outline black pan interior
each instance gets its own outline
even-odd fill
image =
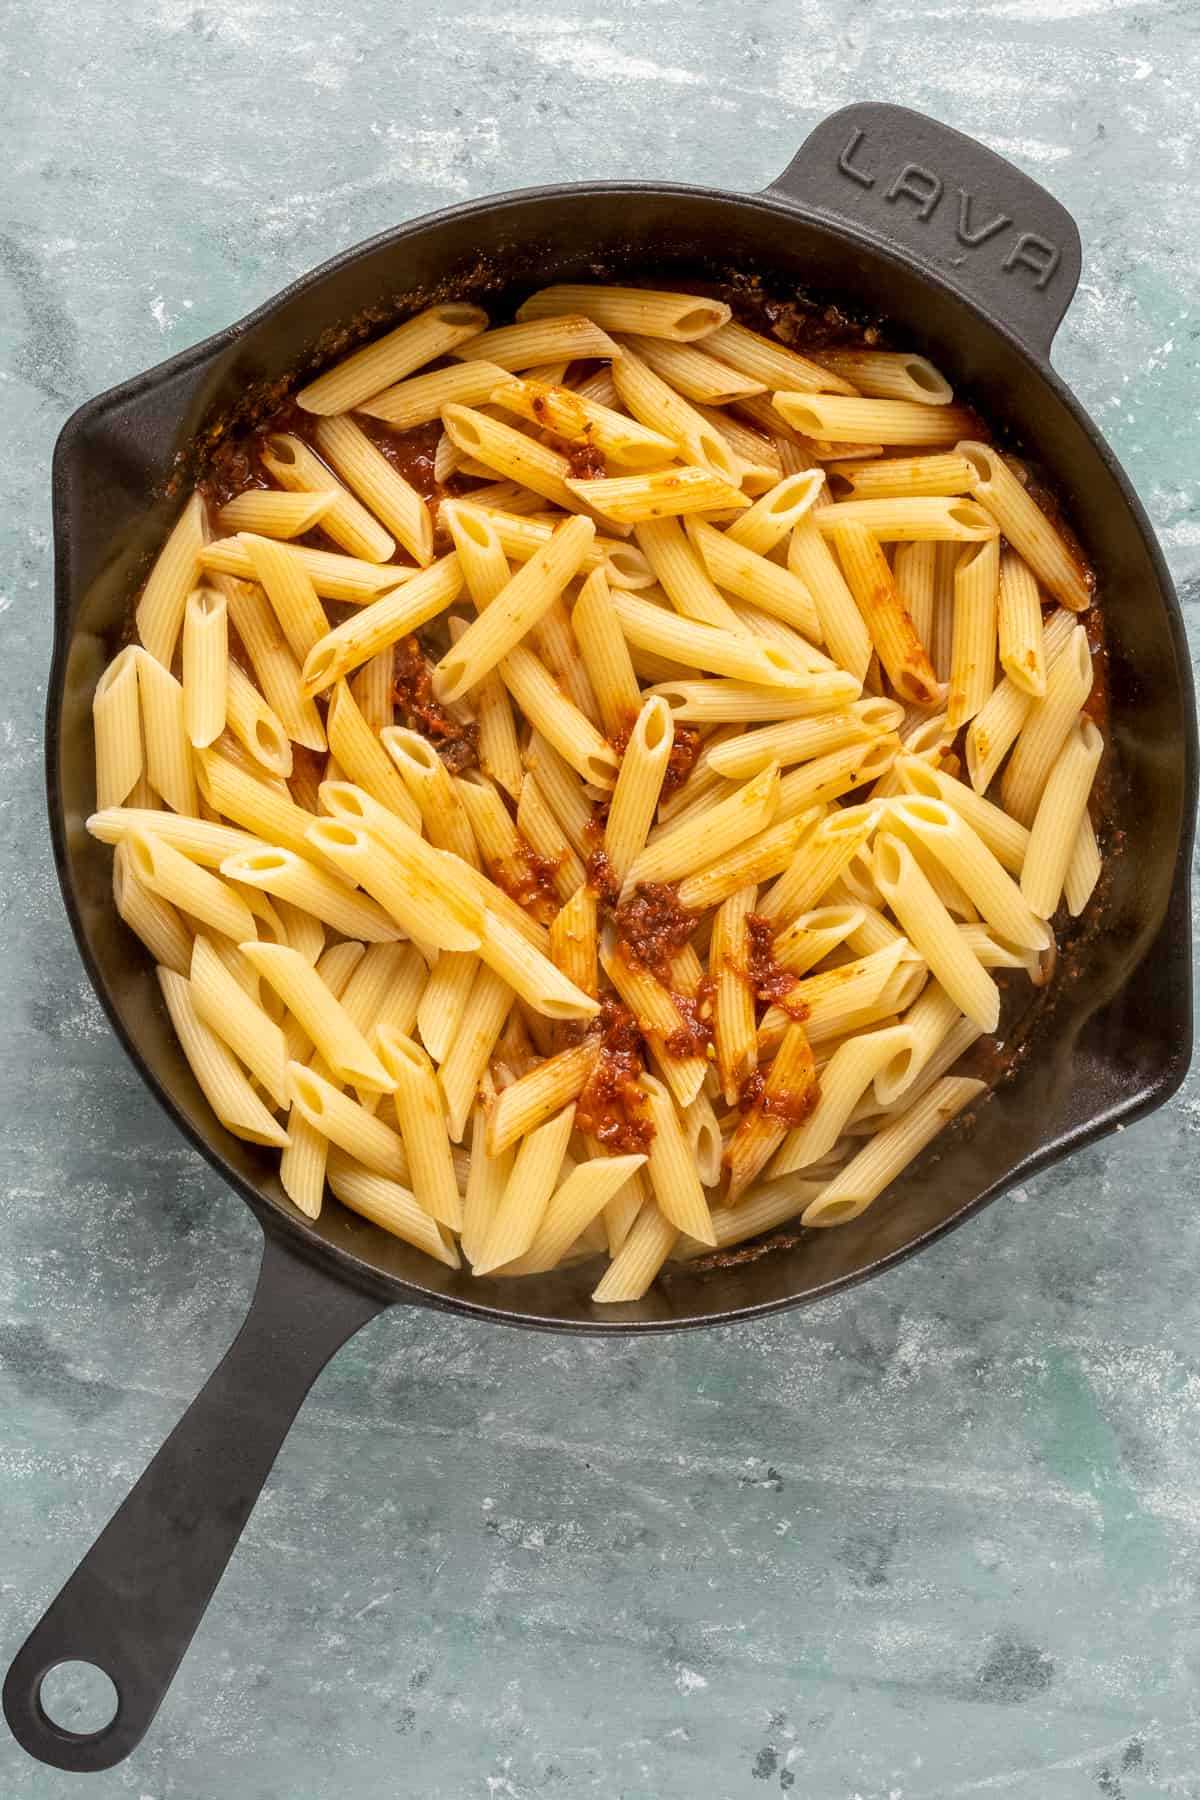
[[[89,969],[117,1029],[176,1118],[267,1223],[307,1242],[314,1253],[402,1297],[544,1327],[648,1329],[703,1323],[801,1302],[874,1272],[962,1218],[1009,1183],[1166,1098],[1182,1078],[1191,1049],[1186,857],[1195,799],[1195,725],[1181,623],[1160,558],[1121,473],[1075,404],[1003,331],[907,266],[786,205],[683,188],[559,189],[466,207],[376,240],[312,275],[235,329],[86,406],[66,427],[55,460],[57,633],[47,726],[51,816],[65,893]],[[477,297],[501,316],[535,285],[626,274],[708,278],[759,275],[771,290],[835,297],[850,311],[885,318],[898,341],[929,353],[991,422],[1036,455],[1050,475],[1100,575],[1110,639],[1113,728],[1128,796],[1125,851],[1116,864],[1103,918],[1078,975],[1059,984],[1023,1067],[958,1131],[852,1226],[790,1235],[768,1254],[735,1254],[724,1268],[677,1268],[637,1307],[593,1308],[591,1267],[511,1282],[454,1275],[330,1202],[317,1225],[307,1224],[282,1194],[269,1156],[223,1132],[212,1119],[173,1040],[147,957],[117,919],[110,900],[110,855],[82,827],[94,804],[89,700],[99,672],[128,633],[130,601],[178,503],[163,492],[178,457],[225,422],[250,391],[262,395],[345,344],[349,320],[363,333],[439,296]]]

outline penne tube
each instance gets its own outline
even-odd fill
[[[953,543],[936,544],[932,583],[933,591],[931,606],[932,620],[927,650],[939,682],[948,682],[951,674],[955,591],[955,574],[960,552]],[[928,700],[917,704],[931,705]]]
[[[997,539],[963,550],[955,566],[950,686],[946,706],[946,735],[953,735],[980,711],[995,686],[999,555]]]
[[[621,334],[618,339],[622,349],[635,354],[659,377],[687,399],[712,406],[718,406],[745,396],[766,392],[766,384],[744,375],[692,345],[633,334]]]
[[[304,857],[312,854],[306,835],[308,828],[315,823],[314,815],[235,766],[223,756],[209,750],[196,752],[198,777],[205,798],[218,814],[241,825],[252,840],[289,849]],[[214,865],[245,843],[236,843],[219,858],[205,856]],[[193,825],[193,837],[200,838]]]
[[[604,1227],[609,1257],[615,1257],[627,1238],[649,1195],[648,1182],[644,1167],[629,1175],[604,1208]],[[584,1141],[590,1155],[597,1159],[605,1157],[604,1149],[595,1140],[585,1137]]]
[[[476,713],[478,759],[480,768],[513,798],[519,797],[523,778],[521,757],[509,695],[498,672],[493,671],[476,684],[471,697]],[[453,616],[449,622],[451,642],[456,644],[468,627],[466,621]]]
[[[584,511],[567,483],[571,465],[566,457],[501,421],[480,410],[452,404],[443,410],[443,422],[447,433],[460,452],[489,472],[506,479],[516,481],[569,512]]]
[[[1076,918],[1083,912],[1098,882],[1103,867],[1094,827],[1085,809],[1072,849],[1064,885],[1064,895],[1070,914]]]
[[[607,285],[584,284],[580,285],[554,285],[537,291],[516,310],[520,321],[553,318],[566,314],[583,314],[606,330],[630,332],[684,344],[706,336],[730,319],[730,308],[726,303],[692,295]]]
[[[152,567],[136,606],[135,623],[138,636],[148,655],[169,671],[172,665],[188,598],[200,579],[200,553],[209,536],[203,495],[196,491],[188,499]]]
[[[673,826],[634,860],[623,882],[623,892],[631,892],[640,883],[674,881],[712,863],[769,825],[778,806],[779,786],[778,764],[772,764],[726,799],[697,817]]]
[[[598,927],[596,894],[585,884],[579,887],[562,906],[551,925],[549,933],[549,955],[555,965],[576,988],[593,998],[598,998]]]
[[[138,649],[131,645],[119,652],[102,672],[93,695],[92,710],[96,773],[96,803],[98,811],[121,807],[136,787],[143,772],[143,745],[138,676]],[[186,688],[184,698],[185,730],[189,722]]]
[[[813,809],[767,827],[712,863],[685,877],[678,884],[679,903],[687,909],[702,912],[717,905],[745,886],[772,879],[790,865],[800,844],[812,828],[819,814]]]
[[[315,820],[306,833],[307,843],[365,889],[402,928],[418,942],[444,950],[466,951],[479,949],[480,938],[470,902],[447,890],[447,868],[438,865],[430,866],[427,854],[431,848],[399,820],[395,820],[396,834],[385,841],[373,832],[334,818]]]
[[[1048,933],[1017,885],[961,813],[942,800],[914,796],[897,800],[881,820],[881,832],[899,832],[908,843],[925,847],[962,888],[989,925],[1010,942],[1038,952],[1048,947]]]
[[[1032,702],[1018,735],[1001,781],[1001,801],[1006,812],[1031,828],[1042,793],[1094,682],[1092,660],[1085,629],[1076,625],[1064,650],[1049,666],[1046,696]]]
[[[535,856],[548,866],[551,880],[560,903],[565,903],[587,878],[584,865],[564,838],[563,831],[541,792],[537,779],[532,773],[527,773],[522,786],[516,821],[519,834],[529,846]]]
[[[953,389],[927,358],[907,352],[890,352],[867,348],[848,348],[821,349],[814,359],[823,367],[834,372],[853,385],[859,394],[875,398],[903,399],[929,406],[945,406],[953,400]]]
[[[433,559],[433,527],[429,509],[420,493],[396,469],[350,416],[323,417],[317,426],[315,436],[318,450],[363,504],[420,566],[427,566]]]
[[[893,579],[901,602],[911,619],[916,636],[928,652],[933,640],[937,580],[938,544],[930,539],[898,543],[892,561]]]
[[[901,792],[942,801],[961,814],[971,828],[1010,874],[1019,874],[1026,854],[1029,834],[1027,828],[964,783],[912,756],[904,755],[896,759]]]
[[[881,816],[880,809],[868,806],[841,809],[824,818],[800,842],[791,863],[770,889],[760,898],[758,911],[780,929],[818,905],[874,830]]]
[[[783,1000],[769,1007],[758,1028],[757,1038],[760,1055],[768,1053],[781,1042],[791,1023],[800,1018],[812,1046],[819,1046],[856,1028],[858,1017],[873,1009],[888,1013],[896,1010],[894,985],[906,990],[909,976],[921,970],[906,939],[898,938],[875,952],[793,983]]]
[[[883,733],[865,742],[853,743],[793,768],[781,779],[778,816],[785,819],[810,808],[827,803],[879,777],[890,769],[899,748],[899,742],[895,733]]]
[[[341,1203],[383,1230],[431,1256],[453,1270],[461,1267],[460,1258],[451,1238],[418,1203],[410,1191],[403,1185],[371,1171],[336,1149],[332,1149],[328,1159],[327,1176],[331,1190]]]
[[[800,1221],[807,1227],[839,1225],[856,1218],[916,1157],[961,1109],[984,1092],[984,1082],[958,1077],[939,1080],[920,1100],[877,1134],[807,1205]]]
[[[851,394],[855,391],[845,380],[818,362],[803,356],[774,339],[754,331],[730,319],[707,339],[705,350],[737,370],[762,383],[765,388],[801,392],[825,392]]]
[[[394,942],[402,934],[380,905],[350,888],[320,866],[288,849],[267,845],[229,856],[221,865],[221,875],[238,885],[262,890],[319,919],[343,935],[368,943]]]
[[[474,1263],[474,1274],[482,1275],[513,1261],[529,1249],[544,1219],[560,1173],[574,1121],[575,1105],[571,1105],[523,1139],[515,1156],[510,1175],[489,1222]]]
[[[1043,638],[1043,625],[1039,591],[1032,571],[1015,551],[1007,548],[1000,557],[998,622],[1000,663],[1017,688],[1037,698],[1043,697],[1046,690],[1046,667]]]
[[[851,497],[858,500],[917,497],[934,495],[949,496],[965,494],[973,489],[976,479],[975,469],[967,458],[956,451],[920,456],[837,462],[827,469],[829,477],[849,485]]]
[[[806,692],[813,684],[808,673],[788,652],[749,637],[679,617],[631,593],[612,593],[612,604],[626,640],[640,649],[669,658],[682,665],[726,675],[751,684]]]
[[[458,557],[452,553],[419,572],[403,587],[379,599],[331,631],[311,649],[303,664],[303,692],[310,696],[323,691],[348,672],[416,630],[454,602],[462,589],[462,575]]]
[[[387,563],[395,552],[395,541],[368,509],[339,481],[325,462],[296,434],[281,432],[267,434],[261,454],[263,464],[279,484],[288,491],[334,493],[322,516],[321,529],[350,555],[370,562]]]
[[[282,723],[259,691],[244,673],[239,665],[230,659],[225,665],[225,728],[244,751],[262,780],[268,775],[282,779],[292,776],[294,761],[292,745]]]
[[[699,416],[722,440],[735,459],[740,472],[740,484],[746,495],[757,496],[769,490],[786,474],[801,472],[807,464],[799,463],[794,467],[785,467],[778,445],[726,409],[697,404],[695,409]],[[743,399],[738,405],[746,406],[752,402]]]
[[[1041,792],[1031,830],[1021,877],[1021,893],[1031,909],[1041,919],[1049,919],[1059,905],[1081,827],[1087,818],[1088,799],[1104,747],[1103,737],[1093,722],[1083,714],[1071,728]]]
[[[256,579],[261,583],[297,664],[302,664],[312,647],[328,633],[329,623],[310,574],[290,548],[268,538],[243,532],[238,541],[245,546]]]
[[[799,1121],[808,1116],[819,1102],[821,1091],[811,1046],[803,1023],[794,1019],[786,1028],[776,1054],[765,1075],[760,1095],[738,1122],[724,1157],[730,1172],[728,1205],[735,1205]]]
[[[819,468],[786,475],[760,496],[748,512],[744,512],[729,525],[726,533],[728,540],[758,555],[766,556],[784,540],[800,519],[810,514],[819,503],[824,485],[824,474]]]
[[[450,851],[475,867],[479,867],[479,855],[470,821],[454,781],[431,743],[417,732],[395,726],[386,728],[381,734],[382,747],[405,791],[410,815],[415,808],[416,817],[407,817],[414,828],[422,827],[430,842],[439,848]],[[393,804],[390,810],[399,813],[401,808]]]
[[[646,1174],[659,1210],[673,1226],[706,1243],[714,1242],[708,1206],[703,1187],[672,1096],[659,1080],[644,1074],[640,1082],[653,1132],[648,1148]]]
[[[812,641],[820,639],[821,627],[815,603],[807,587],[794,573],[740,545],[702,520],[690,520],[687,529],[692,543],[699,552],[712,579],[721,588],[789,625]]]
[[[284,1034],[252,996],[245,991],[206,936],[198,934],[193,943],[190,967],[191,999],[199,1016],[258,1080],[276,1107],[287,1106],[286,1055]]]
[[[627,349],[612,366],[613,381],[622,404],[641,424],[669,438],[686,465],[694,465],[725,484],[728,492],[740,489],[741,465],[722,434],[714,429],[674,388],[660,378],[643,360]]]
[[[495,363],[482,359],[450,365],[397,382],[354,407],[354,411],[382,420],[397,431],[404,432],[439,418],[444,407],[453,403],[476,407],[489,400],[495,387],[508,379],[507,371]]]
[[[965,438],[956,445],[958,453],[966,457],[977,473],[973,496],[992,516],[1011,547],[1024,560],[1042,586],[1072,613],[1086,610],[1092,602],[1092,578],[1083,561],[1052,524],[994,447]]]
[[[483,916],[479,955],[507,984],[537,1012],[551,1019],[585,1018],[595,1016],[600,1010],[598,1002],[577,988],[517,930],[498,916],[488,913]]]
[[[604,518],[618,524],[631,524],[651,519],[744,507],[750,502],[723,477],[699,464],[609,478],[565,479],[569,492]]]
[[[799,977],[811,970],[842,943],[848,941],[861,924],[865,913],[864,906],[851,903],[829,905],[801,914],[773,938],[771,949],[772,959],[779,965]]]
[[[937,703],[939,692],[937,678],[927,652],[916,633],[911,617],[905,608],[889,566],[876,540],[862,526],[851,526],[836,534],[836,546],[845,578],[866,623],[870,636],[891,684],[902,701],[932,706]]]
[[[135,651],[145,773],[150,785],[175,812],[194,815],[198,809],[196,786],[192,764],[192,750],[186,731],[183,689],[165,667],[142,648]]]
[[[592,1295],[593,1302],[600,1304],[628,1303],[642,1298],[665,1263],[680,1235],[676,1226],[667,1219],[654,1200],[646,1202],[618,1251]],[[711,1221],[708,1235],[704,1242],[711,1243]]]
[[[619,354],[618,347],[594,319],[579,312],[571,312],[550,317],[518,316],[518,323],[493,329],[459,347],[453,352],[456,360],[469,361],[488,359],[507,371],[528,369],[556,360],[607,359]]]
[[[354,1024],[319,971],[311,967],[297,949],[254,941],[239,946],[247,959],[276,992],[339,1080],[368,1091],[390,1092],[395,1083],[361,1031]]]
[[[411,1179],[406,1151],[399,1133],[338,1087],[317,1069],[293,1059],[287,1067],[288,1089],[292,1107],[315,1130],[369,1171],[407,1187]]]
[[[478,1088],[513,1001],[513,990],[495,971],[482,964],[477,972],[460,1029],[438,1074],[446,1108],[450,1136],[456,1142],[461,1141],[471,1114]]]
[[[964,1021],[955,1003],[935,981],[929,984],[906,1015],[894,1053],[878,1066],[874,1078],[875,1101],[881,1106],[891,1107],[915,1094],[918,1084],[935,1055]]]
[[[978,794],[986,793],[1008,752],[1027,720],[1035,698],[1019,688],[1007,676],[1000,682],[966,732],[966,761],[972,785]],[[1044,623],[1043,640],[1047,676],[1071,637],[1076,619],[1069,610],[1060,608]]]
[[[873,867],[874,878],[890,910],[931,971],[962,1011],[985,1031],[994,1031],[999,1017],[999,995],[996,985],[961,941],[949,915],[908,845],[894,836],[881,834],[876,845]]]
[[[823,1182],[811,1180],[791,1180],[787,1182],[771,1182],[753,1189],[735,1207],[720,1205],[711,1207],[710,1216],[718,1250],[745,1243],[795,1218],[820,1191]],[[672,1253],[672,1261],[692,1261],[709,1254],[709,1247],[692,1239],[680,1237]]]
[[[882,542],[904,542],[944,540],[976,544],[997,538],[999,532],[990,514],[976,501],[968,497],[897,497],[847,500],[815,509],[814,521],[825,534],[834,534],[849,525],[861,526]]]
[[[224,859],[243,850],[259,847],[259,839],[247,832],[222,824],[184,815],[133,807],[123,808],[114,807],[97,812],[86,820],[86,830],[102,842],[119,846],[133,831],[150,831],[192,860],[208,868],[218,868]]]
[[[318,525],[324,514],[337,498],[337,489],[331,487],[325,490],[293,492],[254,488],[235,495],[217,510],[217,522],[227,534],[253,534],[271,539],[287,540],[304,535]]]
[[[451,1230],[461,1230],[463,1213],[440,1096],[433,1065],[424,1049],[409,1037],[383,1025],[372,1034],[372,1043],[394,1084],[393,1101],[410,1170],[410,1186],[417,1203],[437,1221]]]
[[[580,1165],[569,1173],[553,1194],[529,1249],[519,1258],[505,1266],[504,1273],[512,1275],[543,1272],[556,1267],[590,1224],[602,1214],[608,1204],[646,1162],[642,1154],[600,1159]]]
[[[254,917],[240,896],[214,875],[191,861],[169,843],[148,831],[134,830],[126,839],[130,869],[142,885],[194,919],[236,942],[255,937]]]
[[[514,1154],[511,1149],[496,1157],[489,1156],[486,1144],[486,1110],[482,1102],[474,1106],[470,1163],[463,1207],[464,1215],[460,1241],[463,1254],[472,1264],[477,1258],[511,1173]]]
[[[741,734],[709,753],[708,764],[732,780],[752,775],[773,761],[783,765],[809,760],[850,745],[868,743],[880,735],[894,731],[900,724],[903,709],[896,703],[874,697],[854,702],[845,710],[774,723],[759,730]]]
[[[287,1147],[288,1136],[259,1098],[229,1049],[201,1018],[196,1009],[190,982],[183,976],[161,965],[157,972],[166,1007],[183,1053],[207,1102],[221,1124],[236,1135],[251,1142],[280,1148]]]
[[[744,633],[741,622],[729,602],[721,595],[677,518],[668,517],[644,521],[635,528],[637,543],[675,610],[684,618],[738,634]]]
[[[629,730],[640,709],[641,694],[618,616],[614,607],[607,577],[601,568],[589,573],[583,584],[571,615],[572,626],[598,707],[604,732],[610,738]]]
[[[713,926],[709,954],[709,969],[714,988],[713,1003],[713,1029],[716,1064],[724,1098],[729,1105],[736,1105],[744,1083],[756,1067],[757,1053],[754,1000],[749,967],[750,947],[747,920],[753,909],[757,888],[750,884],[729,895],[720,903]]]
[[[342,360],[297,393],[297,402],[306,411],[319,414],[333,414],[351,411],[422,366],[462,345],[467,339],[481,335],[487,324],[487,315],[481,308],[458,301],[434,305]]]
[[[341,779],[352,782],[414,830],[420,829],[423,815],[417,800],[403,778],[390,751],[391,735],[404,728],[385,727],[382,733],[374,732],[363,716],[344,678],[336,683],[330,696],[326,722],[330,748],[342,772]],[[429,748],[429,755],[437,762],[436,752]]]
[[[894,399],[851,398],[840,395],[780,392],[773,396],[773,404],[786,423],[804,435],[837,443],[850,441],[911,446],[956,446],[975,421],[973,413],[967,407],[925,405],[917,402]]]
[[[581,1094],[593,1069],[597,1052],[595,1044],[585,1041],[542,1062],[499,1093],[488,1120],[487,1145],[489,1156],[497,1156],[541,1125]]]
[[[466,812],[483,866],[497,889],[523,895],[527,905],[536,905],[540,913],[545,910],[546,896],[539,892],[539,872],[531,860],[530,847],[523,838],[497,790],[487,779],[472,772],[455,781],[456,797]]]
[[[574,518],[563,521],[545,547],[535,553],[508,581],[436,666],[433,686],[443,704],[460,698],[466,691],[502,661],[546,611],[579,569],[586,551],[596,533],[590,519]]]
[[[192,938],[177,909],[168,901],[145,886],[133,871],[129,847],[122,841],[116,844],[112,882],[114,903],[121,919],[149,950],[156,963],[181,976],[187,977],[190,971]]]
[[[660,697],[651,697],[643,705],[625,748],[611,801],[604,836],[604,851],[618,884],[622,882],[645,848],[647,835],[657,809],[674,741],[673,727],[668,707]]]
[[[375,564],[338,553],[318,550],[287,543],[282,549],[307,573],[320,597],[361,605],[378,597],[380,593],[415,577],[418,571],[393,564]],[[199,555],[201,569],[245,580],[256,580],[256,572],[248,551],[240,537],[228,537],[205,545]]]
[[[649,691],[660,693],[667,702],[676,721],[710,725],[738,725],[807,717],[836,710],[856,700],[861,685],[846,673],[835,679],[819,672],[805,678],[804,691],[787,691],[778,687],[763,687],[735,679],[670,680]]]
[[[213,579],[226,598],[229,622],[239,638],[252,665],[261,693],[291,740],[319,752],[326,749],[326,741],[322,722],[309,694],[302,689],[299,663],[285,640],[276,617],[261,587],[218,573]]]
[[[226,721],[227,610],[224,596],[207,588],[197,588],[189,595],[184,612],[182,647],[182,677],[185,728],[189,742],[196,747],[207,747],[221,735]],[[97,764],[100,759],[100,737],[97,733]],[[140,731],[136,742],[140,764]]]
[[[491,401],[565,440],[590,446],[627,469],[659,468],[676,458],[676,444],[625,415],[565,387],[546,385],[532,380],[501,377],[490,397]]]
[[[515,644],[500,664],[501,677],[526,718],[584,779],[605,788],[612,786],[619,763],[615,753],[588,718],[573,705],[538,657],[523,644]]]

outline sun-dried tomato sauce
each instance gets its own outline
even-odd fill
[[[661,800],[669,800],[683,785],[691,773],[700,751],[702,739],[699,728],[675,722],[672,747],[669,754],[661,792]]]
[[[665,1036],[664,1045],[669,1055],[682,1059],[699,1055],[706,1057],[713,1042],[712,999],[713,985],[707,977],[701,981],[695,997],[672,990],[671,998],[681,1022],[678,1028]]]
[[[775,935],[775,925],[763,915],[749,914],[746,919],[747,941],[747,963],[743,973],[756,999],[767,1005],[774,1004],[785,1005],[788,995],[796,984],[797,977],[774,960],[772,947]]]
[[[577,1102],[575,1125],[613,1154],[644,1152],[655,1136],[645,1097],[637,1083],[645,1067],[642,1034],[633,1014],[616,996],[608,995],[601,999],[601,1013],[591,1024],[588,1035],[599,1040],[597,1059]]]
[[[473,721],[458,722],[440,704],[433,694],[432,669],[416,636],[410,634],[394,646],[393,667],[393,703],[400,709],[409,728],[418,731],[432,743],[447,768],[456,775],[478,764],[478,725]]]
[[[618,947],[632,965],[646,969],[665,985],[670,985],[673,961],[687,943],[696,925],[696,915],[679,903],[677,886],[664,883],[638,883],[633,896],[616,906],[612,916]]]

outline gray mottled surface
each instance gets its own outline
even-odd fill
[[[127,1795],[142,1800],[517,1800],[564,1796],[933,1800],[981,1793],[1022,1800],[1200,1796],[1200,1212],[1200,1086],[1195,1078],[1167,1111],[1040,1180],[891,1278],[799,1317],[683,1339],[595,1345],[394,1314],[370,1326],[321,1379],[150,1739],[124,1767],[81,1786],[0,1743],[0,1790],[8,1800]],[[0,1341],[3,1417],[0,1648],[8,1656],[230,1340],[252,1285],[257,1235],[248,1215],[176,1140],[109,1037],[69,942],[45,845],[38,750],[51,599],[46,465],[57,429],[74,404],[240,315],[334,248],[459,197],[566,176],[655,174],[755,189],[774,175],[821,115],[853,97],[897,98],[976,133],[1053,187],[1081,221],[1087,270],[1056,355],[1147,499],[1200,637],[1197,387],[1200,67],[1196,0],[761,0],[735,8],[670,0],[502,9],[360,0],[322,10],[290,0],[9,0],[1,36],[0,312],[4,515],[0,516],[0,1102],[5,1112]]]

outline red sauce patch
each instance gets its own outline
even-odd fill
[[[397,472],[429,502],[440,498],[444,490],[439,485],[434,474],[436,449],[442,430],[441,423],[437,420],[399,432],[384,421],[356,412],[353,420]]]
[[[511,862],[495,863],[489,861],[487,872],[496,885],[541,923],[548,926],[557,914],[561,905],[554,880],[561,865],[562,857],[546,858],[537,854],[524,838],[520,838],[520,864],[515,869]]]
[[[692,771],[701,747],[701,735],[699,729],[693,726],[676,723],[674,727],[674,737],[661,792],[661,799],[670,799],[682,786]]]
[[[587,883],[603,908],[608,909],[615,908],[621,888],[604,850],[601,845],[590,850],[586,861]],[[593,827],[588,827],[589,835]]]
[[[761,915],[749,914],[746,919],[748,956],[745,976],[756,998],[767,1005],[776,1004],[798,1017],[807,1016],[808,1008],[801,1003],[801,1010],[787,1006],[787,998],[799,978],[774,960],[772,948],[775,932],[773,922]]]
[[[409,635],[395,645],[393,667],[393,701],[401,710],[408,727],[419,732],[430,741],[451,773],[458,774],[478,764],[478,727],[474,722],[460,723],[448,714],[434,698],[432,686],[432,670],[416,637]]]
[[[615,907],[613,919],[619,947],[631,964],[646,969],[665,985],[669,985],[673,960],[687,943],[696,924],[696,915],[680,905],[676,886],[664,883],[639,883],[633,896]]]
[[[712,1011],[712,983],[705,977],[694,997],[675,992],[670,995],[681,1020],[680,1026],[664,1037],[664,1045],[669,1055],[681,1059],[699,1055],[706,1057],[713,1040]]]
[[[607,467],[603,456],[589,435],[582,440],[563,442],[556,446],[565,457],[569,465],[572,478],[583,480],[602,479],[607,476]]]
[[[612,1154],[644,1152],[655,1136],[643,1091],[637,1085],[644,1068],[642,1037],[635,1017],[621,1001],[610,995],[601,1000],[601,1011],[588,1034],[599,1039],[597,1059],[577,1103],[575,1123],[584,1134],[593,1138]]]
[[[777,1093],[768,1093],[766,1079],[761,1070],[756,1069],[748,1075],[739,1092],[738,1109],[744,1114],[754,1113],[773,1119],[791,1128],[803,1123],[816,1107],[820,1097],[819,1084],[814,1080],[802,1089]]]

